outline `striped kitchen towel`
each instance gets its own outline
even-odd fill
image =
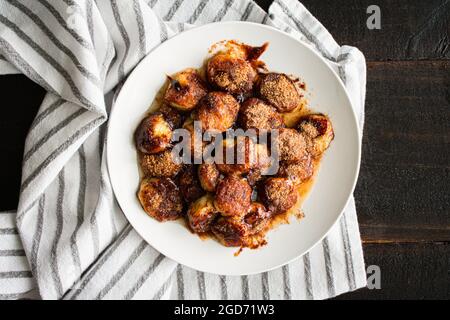
[[[364,56],[355,48],[338,45],[324,27],[297,0],[275,0],[267,14],[252,1],[222,0],[63,0],[0,0],[0,74],[21,72],[48,91],[26,138],[20,199],[17,212],[0,213],[0,298],[93,299],[324,299],[365,286],[366,282],[364,263],[354,200],[350,201],[343,216],[324,240],[301,258],[279,269],[257,275],[238,277],[218,276],[194,271],[165,257],[148,245],[128,224],[114,198],[106,168],[105,155],[105,135],[107,118],[121,83],[137,63],[152,49],[175,34],[196,25],[225,20],[244,20],[271,25],[311,44],[339,74],[344,82],[363,128],[366,71]]]

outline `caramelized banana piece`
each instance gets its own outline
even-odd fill
[[[262,204],[254,202],[251,206],[249,212],[243,217],[236,216],[226,217],[221,217],[214,222],[211,229],[214,235],[215,235],[219,242],[228,247],[237,247],[239,246],[244,247],[248,246],[251,247],[256,244],[257,246],[261,244],[261,240],[252,239],[252,236],[256,235],[265,229],[270,221],[271,214]]]
[[[298,127],[299,131],[305,136],[307,144],[307,148],[313,157],[317,157],[321,155],[329,146],[331,142],[334,138],[334,133],[331,122],[327,116],[320,114],[312,114],[301,118]]]
[[[241,217],[245,215],[250,207],[252,190],[250,186],[246,180],[235,176],[227,176],[218,183],[215,196],[215,206],[223,216],[239,216]]]
[[[208,61],[207,70],[208,81],[215,87],[220,90],[223,90],[229,93],[237,95],[246,93],[252,90],[254,84],[257,78],[257,73],[251,64],[251,63],[243,59],[238,58],[234,58],[226,54],[217,54]]]
[[[200,99],[207,94],[207,89],[205,84],[198,73],[195,69],[189,68],[169,77],[170,82],[164,97],[165,101],[173,107],[183,111],[189,111],[195,108]]]
[[[243,222],[242,218],[238,217],[221,217],[215,221],[212,226],[211,229],[213,233],[221,244],[228,247],[233,247],[246,246],[248,242],[249,228],[247,224]]]
[[[278,73],[268,73],[262,77],[259,86],[259,92],[260,96],[274,106],[278,111],[283,113],[291,111],[301,105],[301,101],[302,95],[299,91],[299,89],[291,78],[284,74]]]
[[[277,144],[278,156],[280,161],[301,161],[307,154],[307,145],[305,139],[305,137],[294,129],[290,128],[283,128],[278,131]]]
[[[235,174],[240,175],[249,173],[250,169],[252,168],[255,161],[255,145],[253,141],[247,137],[241,136],[234,139],[226,139],[222,141],[221,150],[223,154],[216,154],[218,160],[216,165],[218,169],[221,173],[228,174]]]
[[[249,211],[244,218],[244,222],[249,226],[249,235],[253,235],[258,233],[264,230],[268,224],[270,220],[271,214],[265,207],[265,206],[260,203],[255,202],[252,203]]]
[[[161,152],[165,150],[171,146],[172,130],[171,126],[164,118],[162,114],[156,113],[143,119],[141,123],[135,133],[135,142],[137,147],[141,152],[149,154],[153,154]]]
[[[308,153],[302,160],[298,161],[284,161],[280,163],[280,167],[278,173],[279,176],[289,178],[295,185],[299,185],[303,181],[307,180],[312,176],[313,172],[313,164],[311,155]]]
[[[194,202],[190,206],[187,215],[189,226],[195,233],[204,233],[210,231],[211,224],[215,219],[217,217],[218,213],[213,204],[214,200],[213,195],[208,194],[199,198]]]
[[[283,117],[277,112],[275,108],[269,105],[262,100],[257,98],[250,98],[245,101],[242,105],[239,112],[238,121],[244,130],[252,129],[265,131],[273,129],[278,129],[284,127]]]
[[[285,212],[295,205],[297,201],[298,196],[293,184],[289,179],[285,178],[280,178],[270,178],[265,181],[261,188],[261,196],[264,203],[267,207],[273,214],[277,214]]]
[[[258,181],[262,179],[263,175],[266,174],[266,170],[269,169],[272,164],[273,159],[270,156],[266,145],[262,144],[255,144],[255,159],[252,164],[250,171],[247,176],[247,179],[250,185],[255,185]]]
[[[184,120],[183,118],[184,118],[177,110],[166,103],[163,103],[158,111],[162,114],[164,118],[169,124],[173,130],[181,127],[182,124]]]
[[[253,47],[233,41],[229,41],[225,43],[225,48],[211,58],[207,64],[207,77],[209,82],[216,88],[227,92],[234,95],[244,95],[252,90],[258,75],[256,70],[260,64],[257,60],[267,48],[267,43],[259,47]]]
[[[178,188],[170,178],[146,178],[142,180],[138,194],[138,197],[143,208],[147,214],[161,222],[171,220],[175,220],[182,216],[183,209],[183,205]]]
[[[210,192],[214,192],[216,188],[219,178],[220,174],[218,170],[216,165],[214,163],[208,164],[209,163],[204,163],[199,165],[198,170],[198,174],[199,180],[201,185],[204,190]]]
[[[194,124],[194,120],[190,117],[189,118],[188,117],[184,123],[183,122],[182,128],[187,130],[189,133],[188,141],[186,143],[190,146],[191,154],[191,158],[194,159],[194,158],[201,159],[205,147],[206,147],[207,143],[202,140],[202,136],[201,132],[195,132]]]
[[[224,132],[232,126],[236,120],[239,109],[239,105],[234,97],[226,93],[217,91],[208,93],[199,103],[198,107],[194,112],[193,116],[195,121],[201,121],[202,131],[210,130],[220,132]]]
[[[172,177],[176,176],[183,167],[182,163],[178,163],[174,161],[171,150],[167,150],[163,152],[156,154],[145,154],[141,155],[141,167],[143,171],[144,175],[148,176],[161,177]]]
[[[255,66],[260,66],[264,64],[258,60],[260,57],[266,50],[269,44],[267,42],[262,45],[258,47],[251,46],[234,40],[228,40],[226,41],[222,41],[218,43],[214,44],[213,48],[218,49],[216,54],[224,54],[229,56],[232,58],[237,58],[245,60],[255,64]]]
[[[200,184],[197,174],[196,169],[194,165],[187,165],[181,172],[179,176],[179,186],[184,202],[190,203],[196,200],[205,194],[205,193]]]

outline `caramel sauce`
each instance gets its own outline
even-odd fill
[[[317,174],[319,167],[320,160],[314,160],[313,162],[314,164],[313,175],[308,179],[300,184],[296,189],[298,195],[298,199],[296,204],[292,208],[285,212],[277,215],[273,217],[270,223],[269,229],[272,229],[276,227],[281,224],[288,224],[291,216],[297,217],[295,218],[300,219],[305,218],[305,216],[302,210],[302,206],[312,188],[314,184],[315,177]]]
[[[156,94],[154,99],[150,105],[148,109],[147,114],[148,115],[159,110],[164,100],[164,95],[169,85],[169,79],[166,79],[166,80]]]
[[[289,128],[295,127],[295,126],[298,122],[300,118],[306,115],[313,113],[308,108],[308,103],[306,99],[307,98],[302,98],[301,104],[295,109],[292,111],[287,113],[283,113],[281,114],[283,118],[285,125]]]

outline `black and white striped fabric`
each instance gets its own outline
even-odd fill
[[[277,270],[253,276],[229,277],[206,274],[178,265],[149,246],[127,223],[114,198],[107,173],[105,159],[105,123],[121,83],[133,68],[149,51],[173,35],[195,25],[224,20],[244,20],[272,25],[313,45],[340,75],[350,94],[362,128],[365,93],[365,59],[356,48],[339,46],[323,26],[297,0],[275,0],[268,14],[250,0],[63,0],[0,0],[0,74],[22,72],[48,91],[26,139],[20,201],[16,212],[0,213],[0,299],[34,298],[57,299],[323,299],[362,287],[366,284],[365,270],[354,201],[350,201],[342,218],[322,242],[301,258]]]

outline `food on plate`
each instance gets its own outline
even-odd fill
[[[247,174],[254,165],[256,159],[255,156],[255,143],[248,137],[241,136],[234,139],[227,139],[223,140],[218,150],[216,150],[217,167],[220,172],[224,174],[237,174],[235,175]]]
[[[258,76],[258,65],[257,61],[260,55],[265,51],[266,45],[259,47],[252,47],[234,42],[225,43],[225,48],[210,58],[207,64],[207,77],[210,84],[214,86],[218,90],[222,90],[234,95],[242,95],[251,91]]]
[[[295,185],[299,185],[302,182],[310,178],[313,174],[314,167],[313,164],[312,157],[308,152],[303,159],[296,161],[281,161],[278,173],[279,176],[289,178]]]
[[[278,136],[276,140],[279,159],[282,161],[299,161],[305,157],[307,153],[307,147],[305,137],[301,133],[296,130],[292,128],[283,128],[278,131]]]
[[[170,149],[156,154],[143,154],[140,156],[141,160],[141,167],[143,172],[145,176],[164,177],[175,177],[179,173],[183,166],[182,164],[177,162],[174,158]]]
[[[202,130],[197,130],[194,125],[194,120],[192,117],[188,117],[185,121],[182,126],[183,129],[186,129],[188,134],[186,144],[190,146],[189,147],[191,154],[191,158],[198,158],[202,156],[206,143],[202,141],[201,133],[200,131]]]
[[[175,108],[181,111],[191,111],[197,104],[207,93],[206,85],[196,70],[192,68],[189,68],[169,77],[169,84],[164,96],[165,101]]]
[[[283,117],[278,113],[276,109],[272,106],[260,99],[252,97],[246,100],[241,106],[239,113],[239,118],[238,120],[241,127],[246,130],[250,129],[254,129],[258,131],[263,130],[279,129],[284,127]]]
[[[196,200],[205,194],[205,192],[201,186],[198,175],[197,174],[196,169],[194,165],[186,165],[186,166],[179,175],[179,179],[178,179],[180,191],[184,201],[188,204]]]
[[[253,235],[257,234],[262,231],[268,226],[270,217],[271,217],[271,212],[266,209],[265,206],[260,203],[254,202],[251,206],[248,212],[245,216],[243,220],[248,225],[249,229],[249,235]]]
[[[166,103],[162,103],[162,104],[158,111],[162,114],[164,118],[171,127],[173,129],[175,129],[180,128],[184,121],[184,118],[182,114],[177,110]]]
[[[268,45],[251,46],[235,41],[223,41],[213,46],[214,50],[202,69],[188,68],[169,76],[167,82],[154,102],[160,108],[145,116],[135,132],[135,141],[142,177],[137,196],[145,212],[151,217],[161,222],[182,219],[193,233],[215,239],[224,246],[256,249],[266,243],[266,234],[281,222],[289,221],[290,216],[303,217],[299,211],[318,169],[323,154],[335,137],[331,121],[326,115],[310,112],[304,95],[305,83],[286,74],[269,70],[260,58]],[[190,151],[191,157],[185,157],[185,151]]]
[[[215,163],[203,163],[199,165],[198,170],[198,174],[200,182],[201,185],[204,190],[208,192],[214,192],[216,188],[218,181],[219,181],[220,173]]]
[[[217,186],[215,196],[215,206],[223,216],[241,216],[245,215],[250,207],[251,201],[252,189],[245,179],[234,175],[229,175],[220,181]]]
[[[242,217],[224,217],[222,216],[213,224],[212,229],[213,234],[215,235],[219,242],[228,247],[235,247],[246,246],[248,238],[249,232],[249,226],[243,221]]]
[[[309,153],[314,157],[320,156],[329,146],[334,137],[334,133],[331,122],[327,116],[319,114],[310,114],[300,119],[300,122],[298,126],[298,130],[304,135]]]
[[[163,177],[165,178],[146,178],[142,180],[138,194],[138,197],[146,213],[150,216],[162,222],[164,221],[175,220],[179,218],[183,215],[183,203],[177,185],[169,178]]]
[[[256,144],[254,148],[254,156],[250,170],[247,175],[247,181],[253,186],[264,177],[266,172],[271,166],[273,160],[269,153],[268,147],[264,144]]]
[[[153,114],[143,119],[136,131],[135,136],[136,145],[141,152],[149,154],[153,154],[161,152],[168,148],[171,144],[172,132],[172,128],[170,124],[165,120],[162,114]]]
[[[261,189],[260,193],[264,203],[267,207],[273,214],[277,214],[285,212],[291,208],[296,204],[298,195],[295,189],[294,184],[290,179],[284,178],[276,177],[278,178],[269,178],[261,185]]]
[[[302,95],[300,89],[292,79],[286,75],[281,73],[269,73],[261,77],[259,89],[260,96],[276,108],[279,112],[283,113],[291,111],[300,106],[301,104]]]
[[[197,233],[204,233],[209,232],[212,224],[215,219],[219,214],[216,209],[214,205],[214,197],[210,194],[206,194],[198,199],[190,205],[187,215],[188,223],[191,230]]]
[[[207,94],[199,103],[193,114],[193,119],[201,122],[202,130],[205,131],[209,130],[214,131],[223,132],[230,128],[234,123],[240,108],[239,104],[233,96],[224,92],[214,91]]]

